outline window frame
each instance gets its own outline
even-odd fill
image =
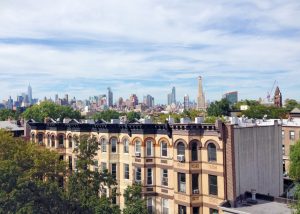
[[[186,193],[186,174],[184,173],[178,172],[177,177],[178,188],[178,192],[182,193]],[[182,179],[183,178],[185,179]],[[185,181],[182,181],[183,180]]]
[[[117,138],[113,138],[115,137],[111,138],[110,144],[111,144],[110,148],[111,146],[111,153],[117,153]]]
[[[291,141],[295,141],[295,131],[294,130],[290,130],[289,133],[289,138]],[[293,134],[292,135],[292,133],[293,133]]]
[[[147,175],[146,184],[149,185],[153,185],[153,168],[146,168],[147,170]],[[149,182],[150,181],[152,182]]]
[[[111,163],[111,174],[114,179],[117,179],[117,164],[115,163]],[[114,167],[112,166],[115,166],[115,173],[113,169]]]
[[[208,162],[217,162],[217,148],[215,144],[211,142],[209,144],[208,142],[207,149],[207,154]],[[212,146],[215,148],[210,147]]]
[[[167,187],[168,187],[168,169],[161,169],[161,185]],[[165,180],[167,181],[164,181]]]
[[[124,167],[123,165],[124,169],[124,179],[129,180],[130,178],[130,168],[129,164],[124,163]]]
[[[191,149],[191,161],[198,161],[199,160],[198,155],[198,143],[196,142],[192,142]]]
[[[146,156],[148,157],[152,157],[154,155],[153,152],[153,141],[151,140],[147,140],[146,143]],[[150,148],[148,147],[150,144]],[[149,152],[151,153],[148,153]]]
[[[135,143],[135,153],[140,153],[141,155],[141,148],[142,144],[140,140],[136,140]]]
[[[135,181],[137,182],[141,182],[142,180],[142,171],[141,167],[136,167],[135,170]],[[136,179],[139,178],[141,179]]]
[[[177,145],[176,150],[177,148],[177,155],[183,155],[185,158],[185,146],[183,142],[179,142]]]
[[[101,146],[101,153],[106,153],[107,151],[107,143],[105,138],[101,138],[100,140]]]
[[[161,157],[168,157],[168,143],[164,141],[161,141],[160,146],[161,144],[160,148],[161,152]],[[164,145],[165,143],[166,147],[165,149],[163,145]],[[164,155],[164,151],[166,154],[167,155]]]
[[[129,152],[129,141],[126,137],[123,141],[123,153],[124,153],[128,154]]]
[[[219,196],[218,195],[218,176],[214,175],[208,175],[208,181],[209,191],[209,195]],[[215,180],[215,184],[214,182]]]

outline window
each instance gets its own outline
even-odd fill
[[[70,148],[74,147],[72,146],[73,144],[72,137],[70,136],[69,135],[68,142],[68,147]]]
[[[59,147],[64,147],[64,136],[63,135],[59,135],[58,139],[59,145]]]
[[[285,131],[282,130],[282,141],[284,141],[285,135]]]
[[[217,176],[213,175],[208,175],[209,181],[209,194],[212,195],[218,195],[218,191],[217,180]]]
[[[141,168],[137,167],[135,171],[135,181],[140,182],[141,180]]]
[[[199,207],[193,207],[193,214],[199,214]]]
[[[186,214],[186,206],[178,205],[178,214]]]
[[[161,182],[162,186],[168,186],[168,170],[166,169],[161,169]]]
[[[168,155],[167,149],[168,145],[167,142],[163,141],[161,143],[161,156],[163,157],[167,157]]]
[[[42,145],[43,143],[43,134],[39,133],[41,134],[38,134],[38,144]]]
[[[148,197],[147,200],[147,213],[149,214],[153,214],[153,210],[154,212],[153,207],[153,201],[151,197]]]
[[[72,156],[70,156],[68,157],[69,161],[68,159],[69,165],[68,163],[69,167],[69,170],[72,170]]]
[[[124,164],[124,179],[129,179],[129,164]]]
[[[98,160],[94,160],[94,171],[98,171]]]
[[[295,140],[295,132],[294,131],[290,131],[290,140]]]
[[[152,168],[147,168],[147,185],[152,185]]]
[[[111,174],[114,179],[116,179],[116,178],[117,168],[116,170],[117,166],[115,163],[112,163],[111,166]]]
[[[116,153],[117,151],[117,139],[116,138],[112,138],[111,141],[111,151],[112,153]]]
[[[107,169],[107,165],[106,162],[101,162],[101,170],[103,171]]]
[[[177,149],[177,155],[183,155],[184,157],[185,153],[185,147],[183,143],[181,141],[179,144],[178,142]]]
[[[207,147],[208,149],[208,160],[209,162],[218,160],[216,158],[216,147],[213,143],[209,143]]]
[[[146,155],[148,156],[152,156],[153,155],[152,152],[152,145],[153,145],[152,141],[148,140],[146,143]]]
[[[210,209],[209,214],[218,214],[218,210],[211,208]]]
[[[106,152],[107,151],[106,148],[106,141],[103,137],[100,142],[101,142],[101,150],[102,152]]]
[[[191,150],[192,156],[192,161],[197,161],[198,159],[198,152],[197,148],[198,146],[197,142],[193,142],[191,148],[192,152]]]
[[[124,142],[124,153],[129,153],[129,140],[128,139],[124,139],[123,144]]]
[[[35,142],[35,135],[33,133],[31,136],[31,141],[34,142]]]
[[[136,139],[135,146],[135,153],[141,153],[141,141],[137,140]]]
[[[199,180],[198,182],[199,175],[197,174],[192,174],[192,194],[199,194]]]
[[[52,135],[51,140],[51,146],[54,147],[55,147],[55,139],[54,135]]]
[[[282,154],[285,155],[285,146],[286,145],[282,144]]]
[[[186,175],[183,173],[178,173],[178,191],[181,192],[185,193],[186,191]]]
[[[47,142],[49,148],[51,145],[51,138],[49,134],[47,137]]]
[[[169,210],[168,199],[166,199],[162,198],[162,214],[169,214]]]

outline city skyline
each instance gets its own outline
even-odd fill
[[[1,2],[0,25],[2,30],[0,34],[0,81],[2,88],[0,95],[1,100],[17,96],[29,82],[35,90],[34,97],[52,96],[57,93],[75,95],[80,99],[105,92],[108,86],[114,90],[114,97],[127,97],[133,93],[140,97],[147,94],[153,94],[157,103],[165,103],[165,98],[172,85],[176,87],[177,98],[183,98],[187,92],[191,100],[197,100],[197,76],[201,76],[205,79],[203,86],[206,98],[210,100],[218,100],[227,91],[239,91],[239,99],[255,99],[266,97],[276,79],[284,97],[300,100],[298,91],[300,83],[294,80],[299,73],[300,61],[299,23],[296,17],[300,10],[299,1],[285,1],[281,3],[273,1],[256,1],[219,3],[191,1],[183,2],[134,1],[127,3],[120,1],[91,1],[85,5],[63,1],[46,1],[40,6],[36,0],[15,3]]]

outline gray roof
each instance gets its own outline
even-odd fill
[[[15,131],[19,131],[24,130],[24,127],[19,127],[16,123],[16,121],[0,121],[0,129],[3,129]]]
[[[299,113],[300,115],[300,109],[299,108],[295,108],[289,113]]]

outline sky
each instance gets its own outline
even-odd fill
[[[185,94],[189,95],[191,101],[197,98],[197,77],[202,75],[204,91],[207,99],[211,101],[220,99],[223,93],[238,90],[240,99],[252,99],[265,98],[276,79],[284,97],[300,100],[300,18],[300,0],[294,0],[208,1],[194,0],[84,0],[0,0],[0,100],[6,99],[10,96],[14,97],[26,91],[29,82],[33,90],[33,97],[41,98],[45,96],[53,98],[56,93],[62,98],[66,93],[79,99],[107,93],[107,87],[111,87],[115,101],[121,96],[127,99],[133,92],[142,100],[143,95],[151,94],[155,99],[155,103],[167,103],[167,94],[171,92],[172,86],[176,87],[177,100],[182,101]]]

